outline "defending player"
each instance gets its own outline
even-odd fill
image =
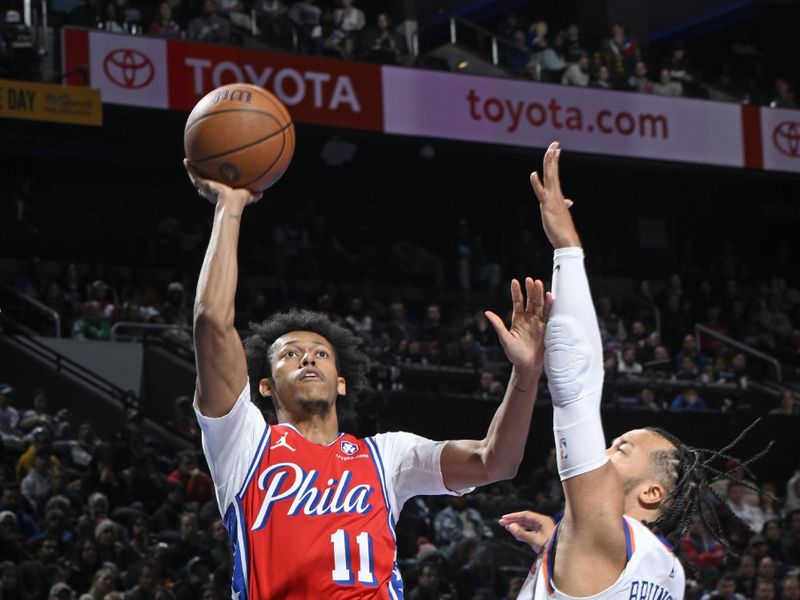
[[[242,344],[234,325],[234,299],[237,283],[237,245],[243,209],[261,197],[200,178],[186,165],[200,194],[216,204],[212,233],[198,283],[195,311],[195,348],[198,374],[195,405],[203,436],[203,447],[214,480],[219,507],[231,540],[234,554],[233,597],[255,599],[302,599],[403,598],[402,584],[395,560],[394,525],[405,501],[418,494],[459,494],[473,487],[514,476],[522,457],[543,362],[543,336],[551,297],[544,294],[542,281],[525,280],[527,301],[518,282],[512,282],[513,317],[510,331],[495,314],[487,314],[513,367],[506,394],[483,439],[436,442],[408,433],[388,433],[361,440],[338,431],[337,397],[357,390],[365,378],[366,358],[357,348],[357,337],[317,313],[302,310],[278,314],[253,328],[254,334]],[[251,386],[273,403],[279,425],[269,425],[251,400]]]
[[[560,151],[558,143],[552,143],[544,156],[544,183],[534,171],[530,180],[539,201],[544,231],[554,249],[553,304],[545,338],[545,366],[554,408],[554,431],[560,475],[566,499],[565,516],[556,528],[550,518],[528,512],[505,515],[500,521],[517,539],[528,542],[536,551],[545,550],[518,597],[567,599],[576,597],[666,599],[683,598],[685,573],[670,548],[684,536],[707,488],[705,452],[689,448],[669,434],[657,429],[640,429],[624,433],[606,450],[600,414],[603,373],[601,339],[583,262],[583,250],[560,186],[558,167]]]

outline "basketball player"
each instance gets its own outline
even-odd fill
[[[483,439],[436,442],[408,433],[385,433],[361,440],[338,431],[337,398],[357,390],[365,379],[366,357],[357,349],[358,339],[349,331],[332,323],[322,314],[305,311],[284,312],[251,327],[254,333],[243,344],[234,327],[234,299],[237,283],[237,245],[243,210],[261,196],[200,178],[187,163],[187,170],[201,195],[216,204],[211,237],[198,282],[194,326],[197,373],[195,408],[202,431],[202,444],[213,477],[218,504],[232,543],[234,563],[232,590],[235,599],[401,599],[404,591],[396,562],[395,524],[404,502],[415,495],[461,494],[477,486],[514,476],[522,457],[543,362],[544,330],[551,299],[540,280],[525,279],[526,299],[518,281],[512,282],[513,317],[510,330],[495,313],[487,314],[513,367],[507,391]],[[272,403],[279,424],[269,426],[251,398],[251,388]]]
[[[553,302],[545,339],[545,367],[554,409],[553,425],[559,470],[566,501],[564,517],[556,527],[551,518],[529,512],[506,515],[499,521],[519,540],[528,542],[537,553],[544,550],[518,597],[563,599],[591,597],[620,599],[665,600],[683,598],[685,581],[683,568],[670,549],[685,535],[707,485],[700,450],[689,448],[668,433],[650,428],[630,431],[617,438],[607,450],[599,411],[603,380],[603,359],[599,329],[583,263],[584,253],[569,211],[570,201],[565,200],[559,182],[559,144],[552,143],[544,156],[544,182],[535,171],[529,178],[539,202],[544,230],[554,249]]]

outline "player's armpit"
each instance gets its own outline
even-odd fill
[[[562,481],[566,499],[565,515],[559,527],[554,579],[557,588],[568,595],[582,597],[600,593],[616,581],[626,566],[626,538],[623,523],[624,500],[622,483],[612,463],[606,463],[602,467]],[[584,577],[587,572],[593,573],[591,578]]]

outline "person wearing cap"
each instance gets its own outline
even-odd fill
[[[182,577],[175,589],[175,594],[178,600],[193,600],[197,599],[201,596],[203,587],[210,582],[210,577],[211,573],[209,564],[205,558],[201,556],[195,556],[187,562],[185,569],[185,577]]]
[[[68,584],[64,582],[58,582],[51,587],[49,595],[49,600],[72,600],[74,597],[74,592]]]
[[[20,457],[16,466],[16,471],[17,481],[21,482],[28,473],[33,467],[36,452],[41,449],[46,449],[50,454],[50,463],[53,468],[59,468],[60,462],[56,456],[51,452],[51,432],[46,426],[37,426],[32,433],[33,440],[26,450]]]
[[[32,395],[32,408],[24,412],[21,418],[20,427],[23,431],[30,431],[37,427],[42,426],[53,429],[55,422],[54,416],[50,414],[48,397],[42,389],[36,389]]]

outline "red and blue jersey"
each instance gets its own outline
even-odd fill
[[[407,433],[388,433],[361,440],[345,433],[328,446],[309,442],[291,424],[267,425],[258,409],[249,400],[249,384],[229,414],[216,420],[197,414],[203,431],[203,446],[214,480],[218,503],[233,548],[234,569],[232,583],[232,597],[243,600],[327,598],[331,600],[369,598],[398,600],[403,597],[403,587],[396,561],[395,523],[404,502],[413,495],[451,493],[443,485],[439,463],[442,444]]]

